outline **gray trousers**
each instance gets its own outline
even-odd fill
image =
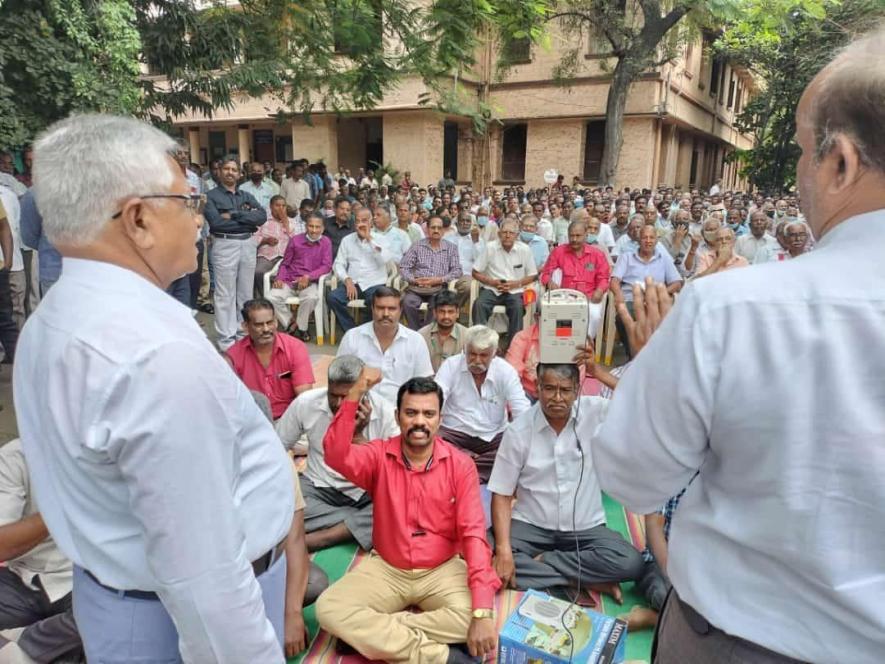
[[[499,445],[503,436],[503,432],[497,434],[489,441],[463,433],[447,427],[441,426],[438,431],[438,435],[448,442],[454,445],[473,459],[477,469],[480,484],[484,485],[488,483]]]
[[[317,283],[310,283],[306,288],[300,291],[284,284],[283,288],[278,289],[272,288],[268,297],[274,308],[276,316],[282,328],[286,329],[291,325],[292,313],[291,308],[285,301],[290,297],[299,297],[300,301],[297,306],[296,321],[298,330],[306,332],[308,329],[310,316],[314,313],[319,299]]]
[[[309,533],[328,528],[343,523],[362,549],[369,551],[373,548],[373,505],[368,494],[364,493],[359,500],[355,501],[346,495],[332,488],[315,486],[307,477],[301,476],[300,481],[305,504],[304,515],[305,531]]]
[[[674,589],[669,595],[659,620],[652,651],[653,664],[683,664],[696,662],[706,664],[802,664],[800,661],[774,652],[744,639],[730,635],[711,625],[691,607],[681,601]]]
[[[257,256],[254,277],[255,286],[254,289],[254,297],[259,298],[264,297],[264,275],[271,270],[282,258],[280,257],[274,260],[270,260],[262,256]]]
[[[252,238],[240,240],[213,237],[210,250],[210,254],[215,274],[214,306],[215,312],[215,326],[218,338],[218,345],[223,350],[227,350],[237,339],[246,335],[240,325],[242,321],[241,310],[244,303],[253,297],[254,278],[257,256],[257,248]]]
[[[20,331],[23,326],[27,315],[26,306],[28,283],[27,276],[24,270],[18,271],[9,271],[10,291],[12,302],[13,319]]]
[[[578,582],[578,546],[580,550],[580,583],[585,587],[590,584],[629,581],[640,577],[643,567],[643,561],[639,552],[618,533],[602,525],[574,533],[546,529],[512,518],[511,525],[511,546],[514,558],[517,588],[521,590],[533,589],[546,590],[572,587]],[[534,559],[543,553],[541,562]],[[489,537],[493,541],[492,530]]]
[[[89,664],[113,664],[127,662],[150,664],[177,664],[181,662],[178,633],[171,617],[160,600],[130,598],[99,585],[80,568],[74,566],[74,613],[81,632]],[[284,621],[286,570],[286,556],[282,555],[268,570],[256,578],[260,587],[267,618],[271,623],[282,648],[284,636]]]
[[[30,657],[41,664],[51,662],[63,655],[81,650],[82,645],[72,611],[72,593],[68,594],[52,603],[43,591],[31,589],[24,585],[20,577],[6,568],[0,568],[0,630],[25,627],[17,642],[20,648]]]
[[[409,329],[417,330],[433,320],[433,313],[430,308],[430,302],[433,295],[421,295],[411,290],[406,290],[403,295],[402,300],[402,305]],[[428,308],[426,312],[420,310],[421,305],[426,302],[428,303]]]
[[[659,566],[656,561],[646,561],[644,564],[642,574],[636,583],[638,589],[645,597],[653,609],[660,612],[663,606],[672,586],[667,576]]]

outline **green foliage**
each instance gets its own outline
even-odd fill
[[[471,116],[480,130],[490,118],[490,110],[467,95],[459,77],[473,66],[484,36],[500,31],[543,40],[536,13],[545,5],[538,0],[434,0],[428,3],[400,0],[245,0],[232,7],[221,0],[199,3],[187,0],[8,0],[0,5],[0,144],[13,145],[27,140],[44,127],[71,112],[93,110],[136,114],[168,127],[176,117],[190,113],[211,116],[216,110],[230,108],[240,97],[270,95],[272,100],[268,113],[282,119],[295,114],[306,116],[317,110],[349,111],[371,109],[406,76],[418,76],[428,88],[424,103]],[[139,76],[140,64],[149,75]]]
[[[9,146],[21,145],[50,123],[73,112],[98,111],[129,113],[137,111],[141,97],[137,81],[140,40],[133,24],[134,15],[130,3],[119,0],[7,0],[0,7],[0,145]]]
[[[885,16],[885,0],[815,0],[801,4],[786,3],[789,21],[773,20],[768,0],[754,0],[748,3],[747,10],[723,35],[717,44],[719,52],[751,69],[762,78],[763,86],[744,108],[736,121],[742,131],[752,133],[756,139],[756,147],[735,154],[742,172],[756,186],[765,190],[778,191],[788,188],[795,183],[795,168],[800,152],[795,142],[795,112],[802,93],[813,77],[833,56],[837,50]]]
[[[390,176],[393,182],[393,186],[398,186],[400,179],[400,171],[394,167],[392,163],[389,162],[385,164],[373,160],[368,163],[370,163],[374,172],[375,178],[379,180],[386,174]]]

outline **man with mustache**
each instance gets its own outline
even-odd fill
[[[375,554],[328,589],[317,602],[317,618],[322,627],[371,659],[392,662],[428,662],[453,664],[473,661],[493,652],[497,641],[492,605],[500,583],[491,565],[476,472],[471,460],[437,435],[444,400],[442,388],[429,378],[413,378],[402,385],[397,392],[397,418],[402,435],[353,445],[358,406],[369,389],[381,381],[380,371],[366,367],[338,410],[324,439],[325,459],[330,466],[370,494],[376,507],[374,514]],[[412,605],[421,609],[421,614],[406,611]]]
[[[579,396],[580,382],[578,366],[574,364],[540,364],[538,370],[538,403],[518,417],[505,429],[489,483],[492,494],[492,514],[496,572],[504,585],[523,590],[532,588],[568,597],[579,581],[583,589],[604,591],[620,603],[622,596],[619,582],[637,579],[643,570],[643,561],[638,551],[620,535],[606,526],[600,489],[589,451],[591,437],[604,418],[608,402],[600,397]],[[584,358],[589,366],[593,361],[592,351]],[[580,562],[576,557],[576,545],[580,550]],[[514,506],[514,494],[520,495]]]
[[[279,419],[297,396],[313,387],[314,379],[310,358],[304,344],[291,336],[277,333],[277,323],[272,303],[264,298],[247,301],[243,308],[242,315],[247,336],[227,350],[225,357],[237,375],[249,389],[262,393],[269,399],[274,420]]]
[[[442,416],[441,436],[461,449],[474,459],[482,483],[487,483],[503,433],[508,421],[508,409],[514,419],[530,408],[517,372],[505,359],[496,356],[498,345],[498,334],[487,326],[477,325],[466,330],[463,352],[446,360],[440,367],[436,379],[447,397]]]
[[[433,376],[433,370],[429,351],[423,337],[417,332],[399,323],[402,312],[401,305],[401,293],[396,289],[383,285],[376,288],[367,304],[371,308],[373,320],[346,332],[340,343],[337,356],[354,355],[370,367],[378,368],[382,374],[382,379],[374,392],[391,403],[395,403],[398,388],[406,381],[416,376]]]

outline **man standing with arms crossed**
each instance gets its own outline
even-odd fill
[[[58,546],[74,563],[73,600],[75,618],[90,662],[282,663],[286,560],[283,552],[294,516],[293,468],[271,426],[248,391],[214,349],[188,311],[163,292],[172,280],[195,269],[198,202],[173,158],[175,143],[160,131],[135,120],[102,115],[75,116],[54,125],[35,143],[35,193],[47,236],[64,257],[64,273],[25,326],[14,368],[14,390],[19,430],[41,514]]]

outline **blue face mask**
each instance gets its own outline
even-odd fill
[[[598,235],[596,234],[587,234],[586,239],[587,243],[592,244],[597,244],[598,240]]]
[[[477,217],[477,222],[480,227],[484,227],[487,225],[488,221],[488,216],[481,215]]]
[[[519,236],[522,241],[527,243],[531,242],[535,234],[530,232],[522,231],[521,231]]]

